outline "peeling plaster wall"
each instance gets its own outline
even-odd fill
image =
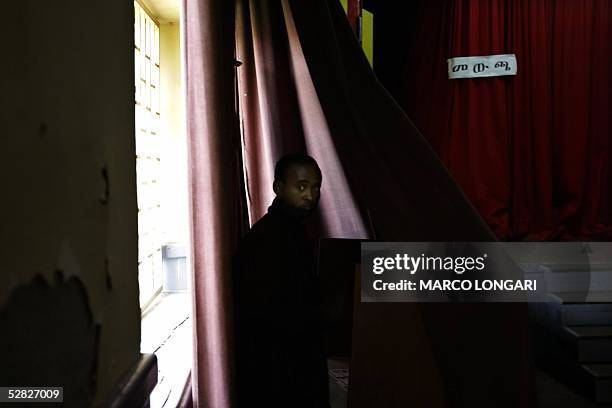
[[[108,0],[103,2],[22,0],[5,4],[0,32],[3,46],[0,82],[0,115],[2,127],[0,138],[0,165],[2,226],[0,230],[0,318],[13,327],[2,326],[3,344],[9,344],[12,349],[1,351],[20,364],[24,373],[35,374],[41,365],[55,364],[59,352],[76,354],[65,360],[62,369],[69,381],[83,375],[82,361],[94,361],[93,386],[82,399],[96,405],[105,399],[139,357],[140,325],[137,272],[137,218],[134,131],[133,8],[132,1]],[[88,349],[69,327],[72,323],[83,326],[84,339],[96,332],[95,348]],[[1,364],[0,373],[5,376],[12,368]],[[59,347],[44,336],[55,332],[53,341],[66,347]],[[62,307],[57,306],[63,299],[73,299]]]

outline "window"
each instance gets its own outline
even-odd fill
[[[134,23],[135,87],[135,123],[137,182],[139,251],[138,260],[139,270],[140,304],[143,310],[162,289],[162,254],[161,250],[163,233],[160,222],[155,222],[161,218],[161,160],[160,103],[159,26],[138,3],[134,1],[135,19]]]
[[[186,259],[189,236],[188,222],[187,151],[181,75],[180,42],[180,0],[138,0],[134,2],[135,114],[136,162],[137,177],[139,254],[139,275],[141,318],[141,353],[156,353],[158,365],[158,383],[150,397],[150,408],[173,407],[177,405],[191,367],[191,304],[188,289],[189,277]]]

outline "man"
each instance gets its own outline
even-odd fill
[[[235,261],[234,279],[237,393],[238,407],[306,407],[311,408],[328,407],[328,382],[326,361],[321,346],[314,243],[305,230],[305,223],[315,211],[319,201],[322,178],[320,169],[314,159],[304,154],[290,154],[281,158],[276,165],[273,187],[276,196],[266,215],[257,222],[241,242]]]

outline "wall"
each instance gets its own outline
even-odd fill
[[[362,24],[361,28],[362,32],[361,36],[362,48],[371,66],[373,66],[374,57],[374,53],[373,49],[374,45],[374,14],[367,10],[362,7]],[[344,10],[348,13],[348,0],[340,0],[342,6]]]
[[[134,135],[133,6],[131,1],[111,0],[103,2],[22,0],[3,4],[4,17],[0,33],[4,39],[2,72],[0,76],[2,132],[0,143],[1,212],[3,216],[0,251],[2,266],[0,277],[0,362],[0,384],[65,385],[66,406],[84,406],[101,402],[139,357],[140,321],[137,274],[137,227]]]
[[[188,237],[187,168],[185,118],[184,99],[181,79],[182,75],[179,22],[162,23],[160,25],[160,75],[161,97],[161,125],[165,148],[162,151],[161,163],[162,169],[162,185],[163,195],[161,204],[164,224],[165,242],[174,242],[186,245]]]

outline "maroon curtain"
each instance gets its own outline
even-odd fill
[[[495,237],[483,222],[426,141],[373,75],[338,3],[330,0],[325,2],[291,2],[302,48],[321,104],[326,116],[344,168],[360,201],[367,209],[380,239],[401,241],[492,241]],[[422,304],[419,308],[445,387],[447,400],[451,406],[473,406],[524,407],[532,405],[535,397],[528,348],[527,310],[524,304]],[[329,21],[328,25],[319,22],[315,31],[311,26],[312,21]],[[420,335],[418,325],[414,325],[415,336]],[[427,352],[420,350],[423,355],[417,358],[428,358]]]
[[[380,239],[403,241],[488,241],[496,239],[427,142],[374,76],[337,1],[296,1],[278,3],[270,1],[243,1],[237,13],[238,58],[243,64],[239,69],[242,126],[246,175],[253,223],[264,212],[272,197],[271,185],[273,164],[278,155],[293,148],[305,149],[316,157],[323,170],[322,206],[328,233],[333,236],[360,236],[361,229]],[[413,373],[415,381],[436,382],[433,377],[425,377],[440,368],[452,402],[458,404],[484,404],[503,406],[527,406],[530,392],[527,358],[526,311],[523,305],[449,305],[425,305],[419,310],[424,320],[412,322],[415,340],[428,335],[431,347],[408,349],[416,368],[420,364],[431,367],[436,356],[438,366],[430,373]],[[424,396],[415,391],[412,397],[416,405],[424,403]],[[494,389],[493,393],[482,393],[482,387]],[[495,367],[490,367],[492,357],[496,360]]]
[[[232,348],[231,299],[231,258],[243,230],[242,201],[243,196],[239,137],[235,104],[234,31],[234,4],[221,0],[184,0],[182,30],[184,55],[188,144],[188,159],[190,198],[191,239],[190,258],[192,273],[194,345],[194,363],[191,374],[193,405],[197,407],[231,407],[231,352]]]
[[[362,216],[367,216],[378,238],[390,241],[413,241],[491,240],[495,238],[450,175],[431,147],[396,103],[375,78],[337,2],[309,2],[293,1],[291,4],[299,38],[312,80],[327,121],[335,147],[352,189],[362,208]],[[312,26],[312,21],[319,21],[315,30]]]
[[[307,150],[318,160],[323,170],[322,210],[328,235],[350,237],[375,236],[384,240],[427,241],[487,241],[495,238],[426,141],[374,77],[337,1],[239,1],[234,23],[233,3],[219,0],[184,0],[184,25],[191,203],[195,345],[196,349],[193,376],[195,406],[228,407],[231,401],[230,261],[240,226],[236,212],[240,207],[239,186],[242,178],[235,166],[238,148],[234,107],[234,27],[237,59],[243,64],[237,69],[245,172],[252,223],[257,219],[271,200],[272,165],[286,151]],[[414,323],[414,336],[424,336],[421,327],[426,327],[446,383],[462,394],[449,396],[458,403],[499,402],[499,394],[482,394],[481,387],[501,385],[507,407],[527,400],[524,309],[499,305],[442,305],[422,308],[424,324]],[[413,359],[422,365],[431,362],[431,349],[409,349]],[[490,367],[491,357],[496,356],[495,367]],[[424,379],[415,370],[414,377]]]
[[[610,196],[611,192],[609,150],[611,135],[609,126],[610,46],[610,20],[612,9],[609,2],[598,0],[561,1],[496,0],[484,2],[443,0],[422,2],[410,6],[410,12],[416,15],[413,28],[403,29],[398,25],[393,36],[404,38],[393,47],[380,42],[387,55],[381,57],[381,77],[416,124],[433,145],[455,178],[498,237],[506,239],[608,239],[612,236]],[[485,54],[516,53],[519,75],[511,77],[447,80],[446,58]],[[396,25],[392,6],[382,6],[377,20],[379,24]],[[395,13],[409,12],[405,6],[397,6]]]
[[[239,105],[243,138],[244,162],[247,181],[250,215],[252,224],[264,215],[274,196],[272,189],[274,162],[286,151],[301,151],[305,150],[295,91],[291,78],[282,12],[278,2],[260,1],[254,2],[239,0],[236,3],[236,58],[241,64],[238,69]]]
[[[237,13],[237,58],[243,63],[238,70],[245,166],[252,224],[264,214],[272,198],[272,173],[274,162],[283,153],[296,150],[306,150],[318,160],[323,170],[322,209],[327,232],[332,236],[361,237],[374,234],[379,238],[391,240],[493,239],[492,235],[439,160],[429,145],[373,76],[351,32],[343,34],[343,45],[339,46],[326,5],[322,2],[290,2],[291,8],[282,8],[277,1],[240,1]],[[290,10],[301,25],[292,23]]]
[[[307,152],[315,158],[321,168],[323,176],[321,207],[323,235],[350,238],[368,238],[368,231],[362,218],[330,134],[326,119],[320,105],[305,61],[289,7],[286,2],[270,1],[243,1],[237,2],[236,25],[237,58],[242,64],[238,69],[240,107],[244,153],[244,163],[252,224],[265,214],[274,196],[272,188],[274,164],[283,154],[298,151]]]

